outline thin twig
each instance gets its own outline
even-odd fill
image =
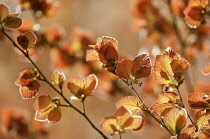
[[[151,117],[152,115],[153,120],[154,119],[160,124],[172,135],[174,134],[168,129],[168,128],[165,124],[160,121],[158,121],[160,120],[156,118],[152,113],[146,106],[136,91],[132,85],[131,88],[134,93],[140,101],[144,109],[144,111],[146,111]]]
[[[186,110],[187,114],[188,117],[193,125],[195,125],[189,114],[186,109],[183,101],[182,98],[181,94],[178,87],[177,86],[178,95],[179,93],[180,100],[182,103],[182,107]]]
[[[15,47],[22,52],[22,53],[31,63],[37,70],[43,79],[41,80],[44,81],[54,90],[61,96],[68,105],[59,105],[65,107],[70,107],[72,108],[84,117],[95,130],[100,134],[101,134],[101,136],[105,139],[109,139],[97,128],[87,116],[86,114],[82,112],[70,103],[70,102],[63,94],[63,93],[56,88],[49,82],[45,76],[41,71],[39,68],[30,57],[26,52],[19,47],[16,43],[4,30],[4,28],[1,29],[3,30],[1,30],[4,35],[13,43],[14,47]]]

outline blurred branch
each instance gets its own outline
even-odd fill
[[[175,32],[176,37],[181,47],[180,52],[183,56],[183,49],[186,48],[186,45],[182,38],[180,31],[176,23],[176,17],[173,13],[172,9],[171,4],[170,5],[171,0],[167,0],[167,3],[169,11],[170,14],[172,19],[172,23],[171,23]],[[185,74],[186,78],[186,81],[187,87],[190,93],[191,91],[192,93],[193,88],[192,90],[192,86],[189,73],[188,70]]]

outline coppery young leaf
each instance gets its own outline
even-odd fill
[[[177,88],[178,87],[183,83],[184,79],[182,75],[182,74],[189,66],[188,62],[183,58],[182,58],[169,47],[167,48],[166,48],[163,54],[164,55],[157,55],[156,58],[154,65],[154,75],[157,82],[163,85],[164,85],[165,92],[169,91],[173,91],[173,88]]]
[[[35,120],[43,122],[43,121],[47,121],[51,124],[55,124],[56,123],[60,120],[61,116],[61,112],[60,108],[58,104],[59,104],[59,99],[55,98],[56,99],[52,99],[48,96],[43,95],[41,96],[35,101],[34,106],[33,104],[35,111],[36,109]]]
[[[74,76],[70,78],[67,84],[69,91],[75,95],[71,97],[71,99],[79,101],[84,101],[84,99],[88,96],[94,91],[98,84],[98,80],[96,76],[93,74],[90,75],[85,78],[81,78],[81,77]]]
[[[193,28],[197,28],[201,24],[205,22],[204,16],[206,15],[204,14],[207,14],[206,8],[208,5],[208,0],[189,0],[187,8],[184,10],[185,18],[185,20],[189,26],[189,27]]]
[[[175,108],[171,109],[164,117],[164,122],[166,126],[170,129],[173,134],[173,135],[177,135],[180,134],[181,130],[185,127],[187,119],[187,114],[185,109],[183,109],[179,110]]]
[[[120,62],[118,64],[116,70],[116,74],[120,77],[125,80],[126,83],[131,84],[136,84],[138,83],[138,79],[142,78],[147,77],[150,75],[151,70],[151,66],[150,59],[148,55],[149,54],[140,54],[133,60],[124,59]]]
[[[125,132],[126,129],[131,129],[135,131],[138,130],[140,130],[143,125],[143,120],[142,116],[131,116],[129,112],[123,107],[120,107],[116,112],[114,116],[106,117],[102,120],[100,125],[103,130],[107,131],[111,131],[113,135],[114,134],[119,134]]]
[[[61,89],[65,80],[66,80],[65,77],[65,76],[63,72],[60,72],[56,70],[53,72],[52,79],[52,83],[57,86]]]
[[[132,115],[141,115],[143,111],[142,112],[143,107],[137,97],[131,96],[127,96],[129,97],[125,97],[121,99],[121,100],[116,103],[117,108],[119,108],[123,106],[126,110],[132,113]]]

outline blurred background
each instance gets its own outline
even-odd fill
[[[133,59],[137,55],[140,48],[147,47],[147,42],[142,41],[139,37],[139,32],[132,26],[130,10],[131,1],[125,0],[59,0],[60,4],[60,8],[56,16],[52,18],[48,18],[44,17],[40,19],[40,23],[45,27],[56,25],[62,26],[66,33],[63,41],[69,41],[73,30],[76,27],[91,31],[94,35],[95,39],[102,36],[110,36],[115,38],[119,44],[119,53]],[[23,100],[19,92],[19,87],[15,85],[15,82],[19,76],[19,72],[24,69],[29,67],[33,67],[30,63],[24,62],[18,55],[13,48],[12,44],[7,38],[0,42],[0,78],[1,76],[0,85],[0,110],[1,110],[7,107],[14,107],[23,112],[26,113],[28,121],[32,121],[34,117],[35,111],[32,106],[37,96],[33,99],[27,99]],[[49,139],[99,139],[102,137],[96,131],[92,129],[88,122],[84,118],[71,108],[62,108],[62,117],[59,123],[52,125],[45,123],[48,128],[49,134]],[[123,95],[116,95],[112,99],[104,101],[96,94],[88,98],[85,102],[87,115],[99,129],[100,120],[104,117],[113,115],[116,110],[115,103],[122,98]],[[159,139],[168,138],[168,133],[157,124],[150,125],[148,121],[141,130],[134,132],[128,129],[126,134],[122,134],[122,138],[127,139],[145,138],[150,139]],[[49,49],[42,49],[36,62],[48,79],[51,79],[51,75],[54,69],[51,65],[49,58]],[[11,13],[15,13],[18,8],[18,1],[10,0],[0,0],[0,3],[2,3],[9,7]],[[56,97],[58,95],[46,84],[41,82],[41,87],[38,95],[49,94]],[[67,80],[73,75],[80,75],[79,71],[81,67],[74,66],[64,71]],[[20,16],[23,20],[26,19],[33,20],[30,11],[23,11]],[[16,138],[11,136],[7,137],[4,133],[0,132],[0,139],[11,139]],[[65,87],[64,94],[69,98],[71,95]],[[204,62],[200,64],[198,68],[202,68],[208,62],[204,60]],[[78,101],[74,103],[79,109],[81,105]],[[15,40],[15,35],[11,30],[11,34]],[[127,90],[128,94],[131,92],[128,88]],[[111,138],[117,139],[117,135]],[[210,79],[205,77],[205,81]],[[110,134],[103,132],[108,136]],[[151,101],[156,102],[153,98]],[[126,86],[123,83],[122,86]]]

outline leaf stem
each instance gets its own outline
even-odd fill
[[[26,52],[19,47],[16,43],[4,30],[4,28],[2,28],[1,31],[13,44],[13,46],[17,48],[18,50],[22,52],[22,53],[31,63],[37,70],[43,79],[41,80],[44,81],[55,91],[61,96],[68,105],[59,105],[65,107],[70,107],[72,108],[84,117],[89,123],[92,127],[94,129],[105,139],[109,139],[92,123],[92,122],[84,112],[82,112],[70,103],[70,101],[63,95],[62,91],[60,91],[56,88],[50,83],[42,72],[39,68],[30,57]]]
[[[85,115],[85,108],[84,101],[82,101],[82,111]]]

